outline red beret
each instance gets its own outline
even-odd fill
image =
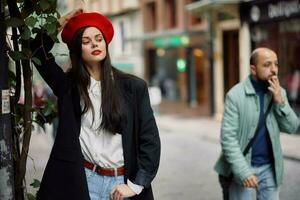
[[[71,18],[64,27],[61,35],[62,39],[62,41],[68,44],[69,45],[73,38],[73,37],[77,30],[84,27],[95,27],[99,29],[102,33],[107,44],[108,45],[111,41],[113,37],[114,33],[114,30],[111,22],[104,16],[98,13],[94,12],[90,13],[81,13]]]

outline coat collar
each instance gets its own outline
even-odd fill
[[[249,95],[255,95],[256,93],[254,88],[252,84],[250,79],[251,79],[250,75],[251,76],[250,74],[243,82],[243,83],[245,90],[246,94]]]
[[[243,87],[244,85],[246,95],[256,95],[256,92],[252,84],[250,79],[251,79],[250,75],[251,76],[250,74],[243,82]],[[268,103],[272,100],[272,96],[271,92],[267,92],[266,96],[266,100]]]

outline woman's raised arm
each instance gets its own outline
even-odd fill
[[[64,94],[68,90],[69,84],[67,80],[66,81],[66,76],[62,69],[56,64],[54,57],[50,52],[54,44],[54,42],[48,34],[45,32],[41,34],[37,34],[34,40],[30,41],[30,47],[33,53],[33,57],[37,58],[41,61],[41,65],[35,65],[40,74],[52,90],[55,95],[59,97]],[[78,8],[61,17],[58,21],[60,25],[58,31],[61,31],[70,18],[82,12],[82,8]]]

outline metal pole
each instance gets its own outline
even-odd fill
[[[0,104],[0,200],[15,200],[14,193],[14,177],[13,168],[12,145],[12,140],[10,114],[10,99],[8,85],[8,60],[6,52],[7,51],[6,42],[6,27],[4,22],[5,18],[5,13],[4,0],[0,0],[0,95],[1,99]]]
[[[211,115],[214,115],[215,113],[215,97],[214,92],[215,88],[214,79],[214,47],[213,43],[215,31],[214,28],[214,15],[212,10],[209,10],[208,16],[209,26],[208,30],[209,46],[209,54],[210,72],[210,93],[211,103],[210,107],[211,111]]]

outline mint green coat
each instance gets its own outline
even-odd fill
[[[260,110],[259,99],[253,87],[249,76],[247,79],[237,84],[228,92],[226,96],[223,116],[221,130],[221,140],[222,152],[214,168],[218,174],[224,175],[228,175],[233,172],[236,181],[240,183],[247,177],[254,174],[251,168],[251,148],[245,157],[242,152],[254,134],[258,123]],[[281,92],[285,102],[280,104],[273,104],[269,114],[266,120],[266,125],[270,136],[274,158],[274,163],[276,179],[276,182],[278,186],[282,183],[283,175],[283,158],[280,140],[280,132],[293,133],[297,130],[299,123],[297,116],[288,103],[285,90],[282,87]],[[272,98],[270,91],[265,97],[264,109],[266,110]]]

